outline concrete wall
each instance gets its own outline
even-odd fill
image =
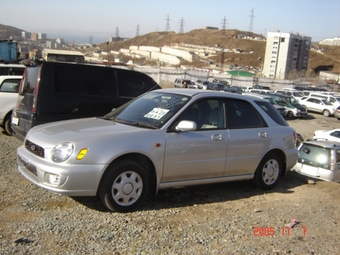
[[[130,53],[133,54],[148,58],[152,57],[151,56],[151,52],[150,51],[138,50],[130,50]]]
[[[161,52],[164,53],[172,55],[183,58],[184,59],[189,62],[192,62],[193,59],[191,53],[187,51],[174,48],[165,46],[161,48]]]
[[[175,56],[170,55],[159,52],[151,52],[151,58],[153,59],[160,60],[160,61],[174,65],[178,65],[180,64],[180,60]]]
[[[159,47],[147,46],[139,46],[139,50],[148,51],[155,52],[159,52],[161,51]]]

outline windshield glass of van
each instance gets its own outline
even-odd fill
[[[321,147],[308,144],[303,144],[299,149],[299,157],[298,161],[304,164],[327,169],[330,169],[331,165],[330,164],[330,160],[331,150],[326,148]]]
[[[127,124],[128,124],[146,127],[146,126],[154,128],[160,128],[173,116],[187,103],[190,101],[190,97],[182,95],[176,94],[156,92],[151,92],[127,103],[104,116],[104,119],[110,119]]]

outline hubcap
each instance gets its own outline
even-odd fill
[[[277,180],[279,175],[279,165],[277,161],[273,159],[271,159],[264,165],[262,175],[263,180],[266,185],[270,185],[274,184]]]
[[[116,203],[122,206],[128,206],[134,204],[140,197],[142,193],[143,189],[143,183],[142,179],[138,173],[131,171],[126,171],[128,172],[124,172],[117,177],[113,183],[111,193],[113,198]]]

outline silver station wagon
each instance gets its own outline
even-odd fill
[[[22,175],[35,184],[51,191],[70,196],[98,196],[106,207],[112,211],[127,212],[135,210],[144,200],[148,192],[156,194],[158,190],[162,189],[240,180],[252,180],[256,187],[264,189],[273,188],[281,177],[296,163],[298,155],[296,147],[296,133],[269,102],[259,98],[215,91],[172,89],[160,89],[145,94],[125,104],[102,117],[88,118],[63,121],[40,125],[33,128],[27,133],[24,144],[17,149],[18,169]]]

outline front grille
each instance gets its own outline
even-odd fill
[[[25,143],[25,148],[32,153],[40,157],[44,158],[44,149],[41,147],[35,144],[28,140],[26,140]]]

